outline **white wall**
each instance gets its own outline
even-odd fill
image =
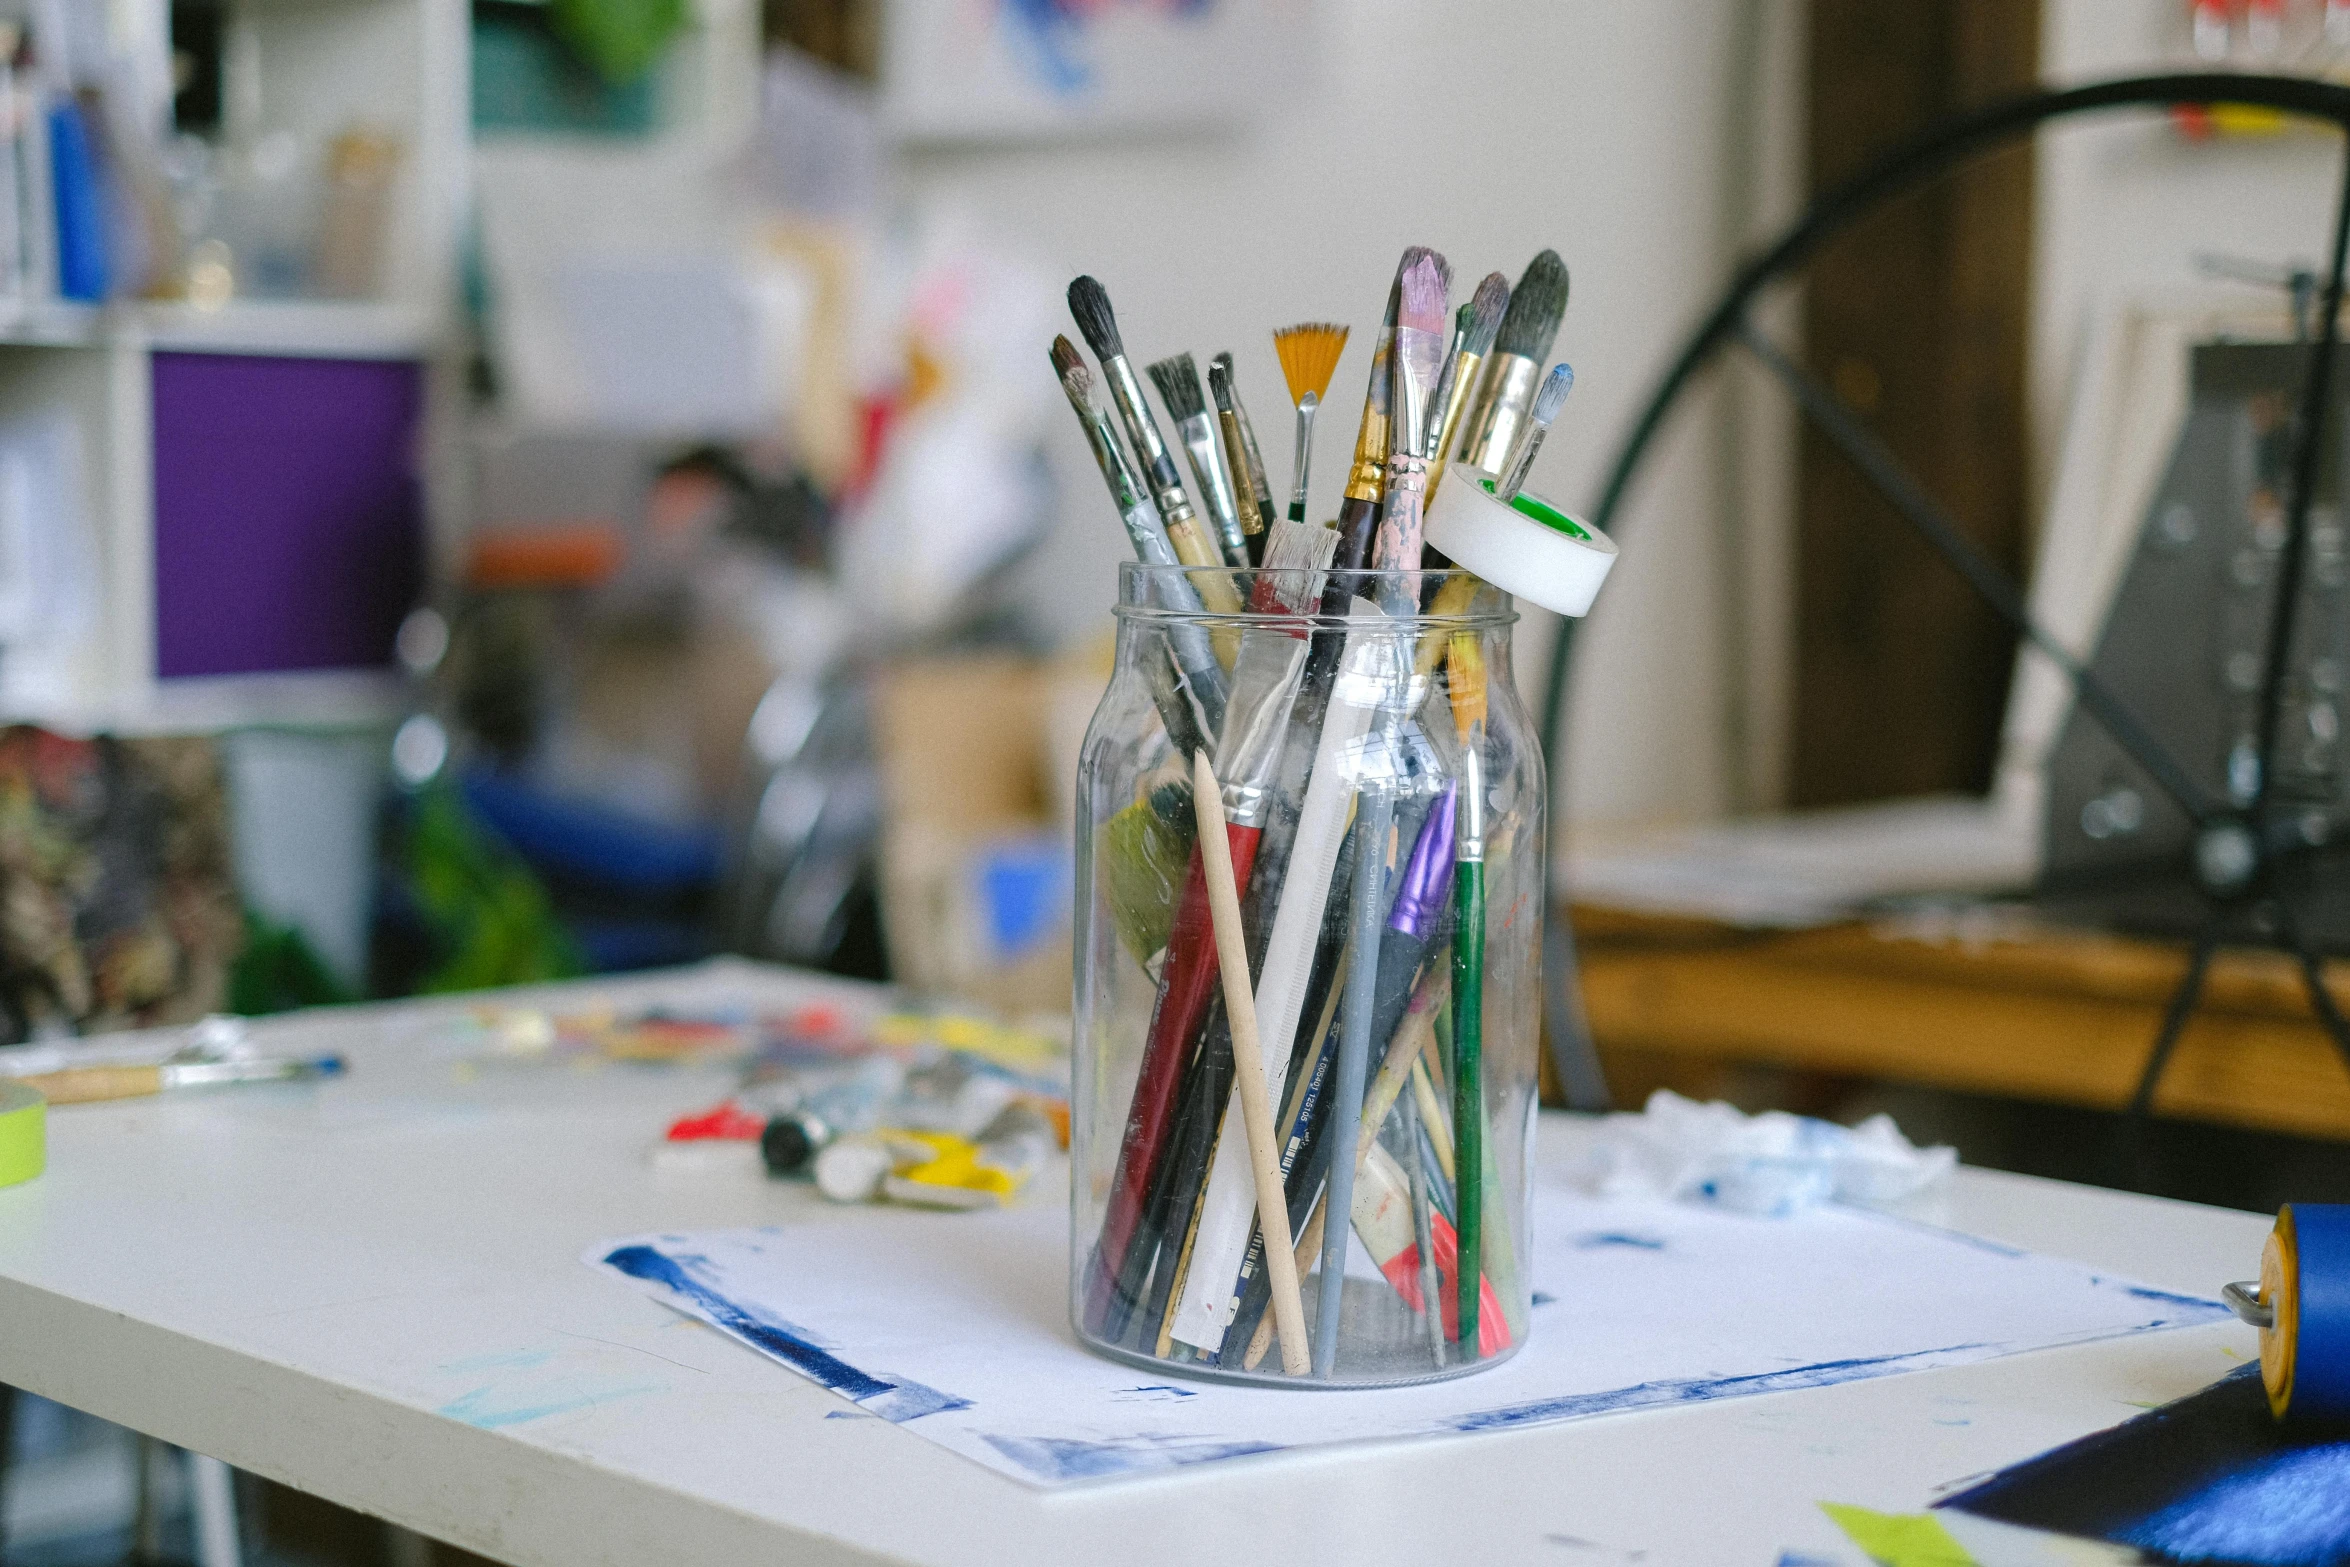
[[[1295,97],[1236,131],[1076,144],[916,151],[903,172],[913,194],[961,202],[1066,275],[1091,271],[1108,286],[1135,359],[1230,348],[1280,492],[1287,484],[1290,421],[1269,331],[1304,318],[1346,320],[1357,330],[1317,436],[1316,513],[1334,510],[1373,338],[1397,255],[1407,243],[1431,243],[1452,259],[1459,297],[1488,269],[1516,274],[1546,244],[1568,260],[1574,288],[1557,352],[1576,364],[1576,391],[1537,468],[1536,487],[1578,508],[1595,502],[1604,464],[1670,352],[1728,270],[1725,191],[1748,189],[1759,151],[1752,135],[1727,123],[1732,73],[1774,70],[1793,50],[1755,51],[1754,12],[1736,0],[1629,6],[1593,0],[1320,0],[1320,56]],[[1724,647],[1716,534],[1728,442],[1713,406],[1674,427],[1623,526],[1625,554],[1581,642],[1565,793],[1582,819],[1715,814],[1733,794],[1724,719],[1730,668],[1770,670],[1780,615],[1748,627],[1763,652]],[[1050,452],[1067,512],[1050,547],[1048,596],[1072,636],[1104,626],[1124,541],[1074,426],[1066,420]],[[1552,629],[1536,612],[1518,634],[1521,688],[1533,693]],[[1784,550],[1746,551],[1765,579],[1741,589],[1771,603]]]

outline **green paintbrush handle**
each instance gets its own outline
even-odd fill
[[[1481,988],[1485,940],[1484,866],[1482,860],[1461,860],[1455,870],[1456,929],[1452,948],[1454,1122],[1457,1229],[1458,1340],[1463,1356],[1475,1358],[1480,1354],[1479,1320],[1483,1219],[1484,1121],[1481,1062]]]

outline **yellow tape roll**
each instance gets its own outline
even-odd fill
[[[0,1188],[21,1183],[40,1175],[45,1165],[45,1123],[46,1101],[38,1092],[20,1083],[0,1078]]]

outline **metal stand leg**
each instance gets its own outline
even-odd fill
[[[191,1488],[196,1567],[243,1567],[232,1470],[220,1460],[191,1452],[185,1454]]]
[[[1571,923],[1564,903],[1553,903],[1545,920],[1543,936],[1543,1015],[1553,1066],[1570,1109],[1599,1112],[1612,1108],[1612,1099],[1583,1008],[1579,961]]]
[[[2152,1192],[2156,1184],[2150,1143],[2152,1107],[2156,1090],[2185,1025],[2196,1006],[2220,942],[2223,916],[2215,909],[2197,935],[2187,967],[2172,994],[2122,1123],[2117,1174],[2122,1183]]]
[[[386,1523],[385,1529],[387,1567],[433,1567],[435,1554],[433,1542],[425,1536],[397,1525]]]
[[[0,1382],[0,1558],[4,1558],[6,1547],[6,1507],[8,1490],[7,1479],[14,1431],[13,1420],[16,1392],[12,1386]]]
[[[2182,1030],[2198,1000],[2219,943],[2220,919],[2215,913],[2198,933],[2187,968],[2172,995],[2127,1112],[2133,1122],[2143,1123],[2151,1114],[2154,1095]]]
[[[144,1435],[134,1437],[133,1454],[135,1499],[133,1524],[132,1561],[142,1567],[150,1567],[163,1561],[163,1511],[155,1467],[163,1449],[163,1444]]]
[[[2346,1066],[2350,1068],[2350,1019],[2345,1019],[2324,981],[2324,959],[2306,938],[2291,910],[2279,900],[2279,921],[2286,944],[2298,961],[2314,1014],[2325,1028]]]

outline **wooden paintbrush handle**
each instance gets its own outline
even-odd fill
[[[20,1079],[39,1092],[52,1104],[95,1102],[153,1095],[162,1091],[163,1079],[162,1067],[149,1065],[72,1068]]]
[[[1204,750],[1195,754],[1194,799],[1234,1054],[1234,1065],[1265,1247],[1275,1318],[1281,1341],[1285,1371],[1302,1376],[1309,1368],[1299,1277],[1291,1252],[1286,1193],[1279,1167],[1271,1104],[1255,1022],[1255,1008],[1235,877],[1224,839],[1225,817],[1215,776]]]

